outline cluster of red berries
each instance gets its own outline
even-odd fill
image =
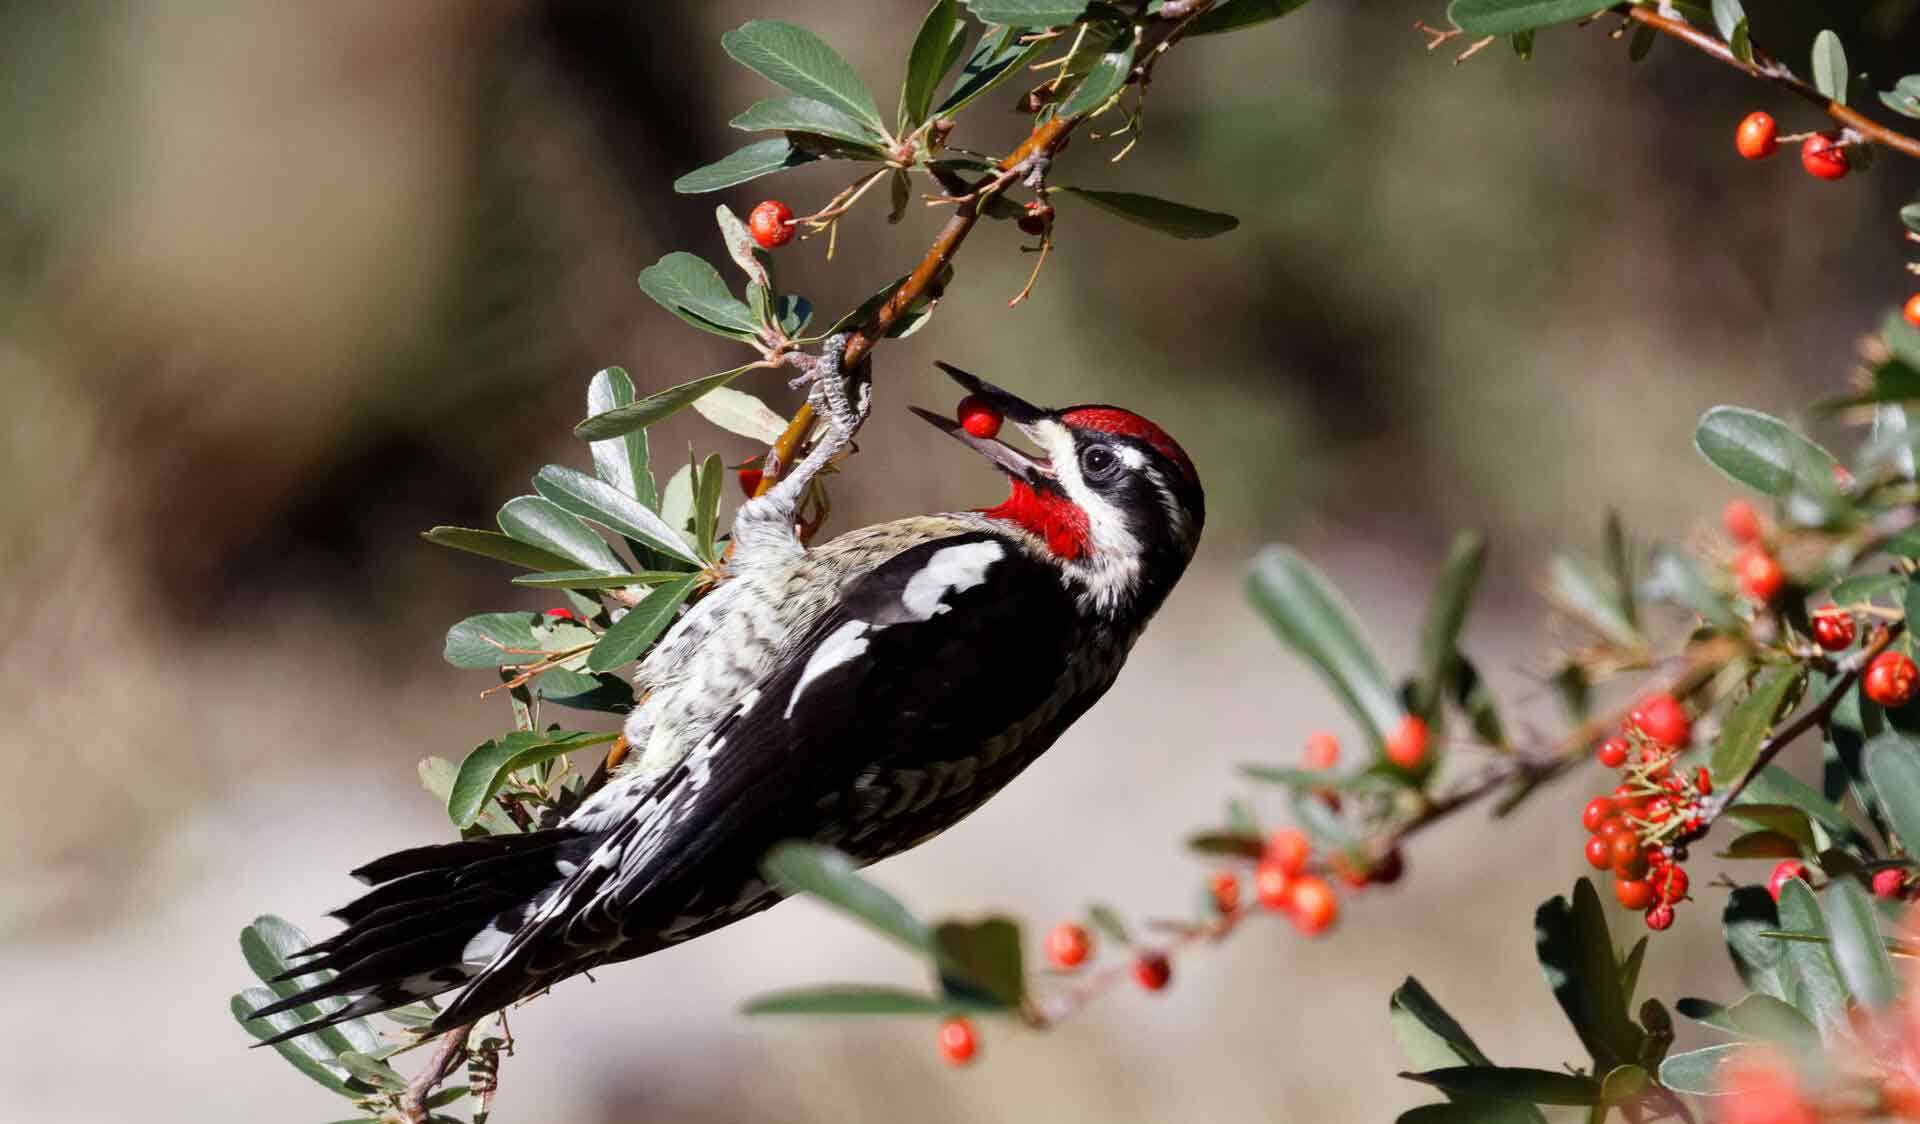
[[[1584,852],[1591,867],[1614,872],[1616,898],[1624,908],[1643,912],[1647,927],[1658,932],[1672,926],[1675,906],[1687,897],[1689,879],[1681,864],[1686,857],[1684,847],[1669,843],[1675,836],[1704,827],[1703,801],[1712,791],[1711,776],[1703,766],[1690,774],[1675,768],[1674,761],[1690,740],[1691,724],[1681,704],[1669,694],[1652,694],[1634,707],[1621,733],[1603,740],[1595,754],[1604,766],[1622,771],[1623,779],[1610,796],[1595,797],[1583,809],[1582,823],[1590,833]]]
[[[1846,146],[1838,132],[1820,132],[1806,135],[1802,141],[1801,160],[1804,169],[1815,178],[1832,181],[1844,178],[1851,170]],[[1779,149],[1779,137],[1775,120],[1766,112],[1753,112],[1741,121],[1736,132],[1736,150],[1748,160],[1761,160],[1774,155]]]

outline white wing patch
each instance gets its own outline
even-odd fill
[[[826,637],[809,658],[791,694],[783,717],[791,720],[800,697],[811,683],[834,668],[859,657],[869,648],[869,642],[864,637],[870,626],[866,621],[852,620],[846,622]]]
[[[925,621],[950,609],[943,601],[949,592],[963,592],[982,584],[991,565],[1005,556],[1005,549],[999,542],[983,541],[947,547],[935,552],[924,567],[910,578],[902,594],[902,604],[916,619]]]

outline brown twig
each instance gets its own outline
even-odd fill
[[[1751,64],[1738,59],[1728,44],[1680,19],[1666,16],[1651,8],[1635,4],[1621,4],[1613,10],[1628,19],[1679,40],[1698,50],[1751,76],[1770,81],[1819,107],[1830,116],[1867,139],[1912,158],[1920,159],[1920,140],[1879,124],[1853,108],[1831,99],[1810,84],[1793,74],[1790,69],[1756,50]]]
[[[423,1124],[428,1118],[427,1100],[436,1086],[451,1075],[465,1057],[466,1044],[476,1023],[470,1023],[444,1033],[429,1062],[409,1083],[401,1095],[398,1108],[408,1124]]]

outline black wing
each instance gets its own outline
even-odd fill
[[[834,610],[652,794],[658,805],[642,818],[627,821],[542,909],[520,928],[510,945],[461,995],[447,1017],[491,1009],[519,993],[528,975],[550,977],[625,942],[642,946],[616,955],[637,955],[666,928],[690,923],[680,912],[695,898],[732,904],[735,889],[755,885],[757,863],[772,844],[788,837],[839,839],[858,807],[859,781],[877,768],[911,768],[966,760],[1013,726],[1065,696],[1071,700],[1059,723],[1070,722],[1093,699],[1072,699],[1081,638],[1071,594],[1055,569],[1001,537],[983,532],[935,540],[907,549],[850,585]]]

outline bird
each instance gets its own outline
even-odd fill
[[[837,337],[802,381],[827,424],[825,435],[788,475],[736,513],[725,580],[685,612],[636,669],[638,704],[622,725],[630,756],[608,782],[552,827],[399,850],[352,872],[372,889],[333,914],[346,928],[296,954],[286,979],[329,970],[326,980],[254,1012],[255,1019],[327,999],[347,1002],[266,1042],[283,1041],[338,1022],[451,992],[429,1030],[447,1032],[598,966],[648,955],[757,913],[780,900],[759,867],[771,847],[796,838],[837,848],[862,866],[907,850],[958,823],[1040,756],[1111,687],[1136,640],[1189,566],[1205,523],[1204,496],[1193,461],[1164,429],[1133,411],[1099,403],[1045,410],[945,362],[936,365],[1039,448],[1037,456],[916,406],[912,411],[997,466],[1010,481],[1006,499],[994,507],[884,521],[808,547],[794,525],[807,482],[847,450],[871,408],[871,376],[839,371]]]

